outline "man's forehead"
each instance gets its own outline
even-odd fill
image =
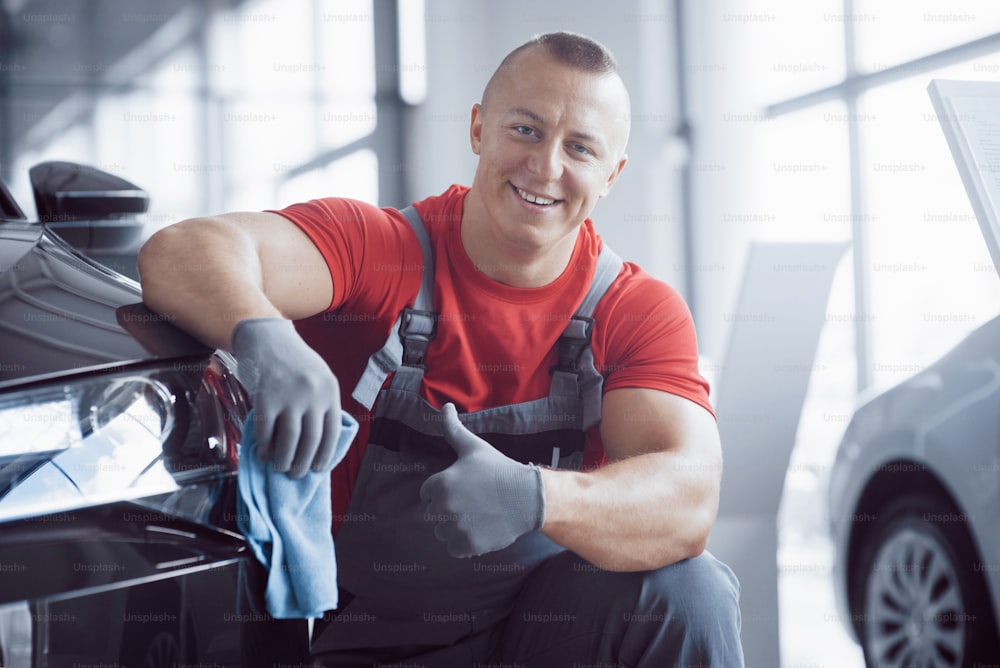
[[[617,115],[627,110],[627,95],[619,92],[620,86],[617,75],[586,72],[561,64],[554,64],[548,70],[536,69],[532,75],[526,72],[521,77],[511,76],[500,82],[488,103],[484,99],[484,104],[508,111],[519,110],[529,114],[533,113],[544,116],[547,109],[566,108],[584,115]]]
[[[491,107],[505,118],[530,120],[545,129],[563,125],[571,136],[601,143],[610,146],[616,143],[615,135],[624,130],[624,136],[616,140],[624,142],[628,134],[629,110],[615,99],[609,100],[604,96],[574,95],[566,99],[552,94],[550,89],[524,89],[527,95],[498,96]]]
[[[484,107],[509,116],[518,115],[549,125],[565,121],[570,123],[572,132],[578,137],[603,137],[607,144],[618,143],[608,135],[622,133],[620,139],[623,148],[628,136],[630,102],[626,88],[617,72],[591,72],[579,69],[558,59],[541,46],[535,45],[516,55],[506,66],[499,70],[484,95]]]

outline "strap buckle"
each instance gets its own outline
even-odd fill
[[[551,369],[550,373],[558,370],[577,374],[581,371],[580,359],[584,350],[590,346],[594,322],[594,318],[573,315],[557,342],[558,348],[558,360],[556,365]]]
[[[407,366],[420,367],[424,366],[427,349],[431,340],[435,337],[437,328],[438,314],[434,312],[410,308],[403,309],[400,325],[399,333],[403,346],[402,364]]]

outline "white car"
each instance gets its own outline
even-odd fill
[[[830,480],[830,513],[835,546],[835,587],[841,619],[862,645],[867,665],[951,668],[997,665],[1000,653],[1000,377],[1000,317],[975,330],[939,361],[897,386],[858,407],[841,442]]]

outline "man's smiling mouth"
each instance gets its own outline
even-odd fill
[[[543,197],[539,195],[535,195],[517,187],[518,186],[513,186],[520,198],[532,204],[543,206],[547,206],[555,204],[562,201]]]

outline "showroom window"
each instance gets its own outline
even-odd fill
[[[1000,310],[1000,284],[925,89],[932,78],[995,80],[1000,69],[1000,13],[993,2],[948,3],[932,2],[896,4],[859,1],[829,4],[794,23],[801,40],[831,41],[830,25],[839,30],[843,67],[817,56],[815,70],[845,72],[842,78],[794,95],[765,101],[772,120],[765,131],[784,145],[810,153],[800,164],[814,163],[831,173],[825,184],[831,191],[795,191],[802,206],[794,239],[808,234],[809,218],[819,216],[853,241],[852,270],[839,272],[833,299],[854,292],[845,312],[831,304],[827,330],[850,322],[855,351],[840,350],[856,358],[856,389],[893,385],[925,367]],[[781,173],[772,172],[763,179],[765,191],[775,194],[793,192]],[[828,363],[838,368],[844,364],[839,355]],[[813,122],[801,123],[804,114],[813,114]],[[797,56],[803,67],[812,60]]]
[[[68,52],[55,69],[60,75],[45,82],[47,93],[62,87],[62,100],[39,116],[37,123],[13,142],[8,178],[20,198],[30,198],[26,170],[39,161],[57,159],[92,164],[136,182],[151,193],[149,220],[151,230],[189,216],[232,210],[260,210],[324,195],[348,196],[378,203],[381,193],[379,163],[397,164],[398,108],[420,101],[423,92],[421,76],[388,83],[406,91],[377,91],[377,65],[396,77],[399,46],[382,47],[375,34],[397,34],[401,21],[394,3],[353,0],[283,3],[278,0],[248,0],[234,3],[185,3],[162,13],[113,12],[92,21],[95,32],[88,56]],[[28,73],[12,82],[17,108],[31,108],[31,95],[42,87]],[[101,32],[137,37],[128,52],[103,46]],[[413,60],[421,45],[410,30],[398,40]],[[406,70],[423,75],[422,62]],[[69,29],[79,28],[80,17],[73,16]],[[61,55],[58,49],[51,49],[53,60]]]
[[[898,383],[932,363],[972,331],[1000,312],[1000,282],[926,90],[931,79],[1000,80],[1000,9],[992,2],[963,3],[961,10],[945,2],[884,3],[823,0],[818,3],[774,2],[766,4],[734,1],[720,4],[710,16],[730,85],[717,95],[755,122],[741,123],[738,150],[722,144],[746,178],[733,198],[758,214],[750,240],[847,242],[848,248],[835,274],[818,349],[785,482],[784,529],[825,535],[824,477],[859,399]]]
[[[710,114],[702,114],[694,155],[711,157],[732,172],[705,181],[704,195],[694,203],[702,228],[699,253],[724,265],[742,257],[752,240],[845,242],[847,250],[835,273],[822,333],[785,478],[778,524],[782,656],[798,666],[823,659],[836,665],[863,665],[857,645],[843,634],[833,598],[827,488],[833,457],[859,400],[919,372],[1000,311],[1000,281],[926,90],[931,78],[1000,81],[1000,6],[990,1],[956,3],[934,0],[893,3],[870,0],[821,0],[817,2],[726,0],[704,4],[684,1],[699,22],[690,24],[695,62],[688,76]],[[740,282],[733,271],[726,276],[731,285]],[[703,286],[724,292],[703,277]],[[701,314],[710,316],[720,299]]]

